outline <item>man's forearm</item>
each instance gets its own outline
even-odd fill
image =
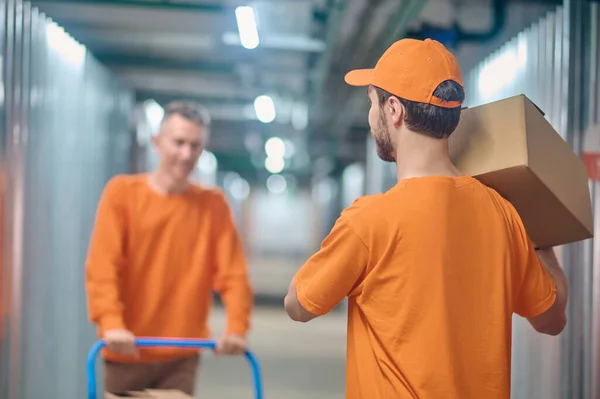
[[[99,322],[98,323],[101,329],[105,331],[116,329],[127,329],[124,322],[122,314],[108,314],[99,318]]]
[[[242,335],[246,335],[250,327],[250,321],[253,308],[254,293],[249,283],[245,280],[241,280],[227,287],[220,292],[221,299],[225,307],[227,322],[227,332],[233,334]]]
[[[556,287],[557,303],[559,303],[564,310],[567,304],[569,288],[566,276],[554,251],[551,247],[550,249],[545,249],[537,250],[537,255],[548,271],[554,282]]]
[[[112,263],[100,261],[96,262],[88,261],[86,273],[86,278],[85,285],[87,297],[87,304],[90,321],[98,325],[104,331],[114,329],[125,329],[124,314],[124,308],[118,286],[118,281],[116,268]]]
[[[298,299],[294,280],[292,280],[288,289],[288,293],[284,299],[284,307],[290,318],[295,321],[302,322],[307,322],[319,316],[306,310],[300,303]]]

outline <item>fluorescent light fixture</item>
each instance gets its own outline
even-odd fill
[[[284,158],[286,150],[285,145],[283,140],[278,137],[270,137],[265,144],[265,151],[268,157],[275,158]]]
[[[258,34],[256,20],[254,10],[251,6],[238,6],[235,11],[241,45],[248,49],[252,49],[257,48],[260,42]]]
[[[265,95],[261,95],[256,98],[254,102],[254,106],[256,115],[259,120],[264,123],[270,123],[274,121],[276,116],[275,106],[273,100],[270,96]]]
[[[267,157],[265,161],[265,167],[269,173],[275,174],[279,173],[283,170],[285,166],[285,162],[283,158],[279,157]]]
[[[282,194],[286,191],[287,187],[287,181],[283,176],[276,174],[269,176],[266,183],[267,188],[271,193],[277,195]]]
[[[306,52],[314,52],[319,53],[325,51],[325,43],[320,40],[298,35],[286,35],[278,33],[279,34],[262,35],[260,39],[260,47],[279,50]],[[232,46],[241,46],[242,44],[239,33],[232,31],[223,33],[222,40],[225,45]]]

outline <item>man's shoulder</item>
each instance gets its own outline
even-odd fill
[[[375,214],[377,209],[378,203],[379,205],[385,196],[382,194],[376,194],[370,195],[362,196],[354,200],[352,204],[343,210],[341,214],[341,218],[348,221],[356,219],[360,219],[375,212]]]
[[[119,194],[124,191],[133,189],[138,186],[145,182],[145,174],[119,174],[114,176],[109,179],[105,186],[105,192],[111,194]]]
[[[225,193],[221,188],[217,187],[210,187],[194,183],[193,182],[190,186],[192,191],[192,194],[198,198],[201,202],[219,206],[228,205],[228,200]]]
[[[491,201],[495,204],[498,209],[500,209],[505,217],[506,218],[512,221],[516,219],[520,220],[520,216],[517,211],[513,204],[506,198],[493,188],[486,185],[480,182],[481,189],[485,191],[488,195]]]

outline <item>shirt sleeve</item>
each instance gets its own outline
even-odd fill
[[[537,255],[534,245],[528,236],[520,219],[517,214],[515,224],[516,268],[514,274],[516,278],[513,287],[518,287],[514,308],[514,312],[522,317],[527,318],[535,317],[543,313],[552,306],[556,298],[556,286],[551,276]]]
[[[300,269],[294,277],[294,281],[298,299],[303,308],[316,315],[325,315],[343,299],[351,294],[352,290],[362,281],[369,261],[370,255],[366,246],[346,220],[342,216],[336,223],[329,235],[325,238],[319,251],[310,258]]]
[[[250,319],[253,306],[253,291],[249,277],[248,267],[242,243],[236,228],[233,216],[225,197],[221,193],[216,201],[215,210],[216,223],[215,252],[216,274],[214,278],[214,290],[219,293],[226,310],[227,325],[226,329],[227,333],[245,335],[250,327]]]
[[[106,186],[99,203],[87,257],[85,279],[90,321],[99,325],[102,331],[126,328],[123,319],[123,304],[120,297],[118,280],[119,270],[123,263],[124,253],[123,254],[126,231],[124,209],[121,198],[127,198],[124,187],[119,178],[113,178]]]

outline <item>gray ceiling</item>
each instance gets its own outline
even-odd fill
[[[372,66],[388,45],[402,36],[424,18],[441,21],[453,18],[450,14],[459,2],[452,0],[276,0],[239,1],[213,0],[177,2],[154,0],[36,0],[35,4],[90,50],[102,62],[119,75],[124,83],[135,89],[140,100],[153,98],[162,104],[178,97],[200,100],[210,111],[214,122],[211,149],[226,168],[234,169],[250,178],[262,175],[259,158],[248,145],[249,138],[266,138],[275,135],[294,141],[299,157],[290,170],[302,177],[310,178],[312,165],[320,165],[318,158],[325,158],[338,169],[350,162],[364,159],[368,130],[366,124],[366,98],[363,91],[345,86],[343,76],[350,68]],[[249,51],[240,45],[235,16],[235,6],[252,5],[257,13],[260,44],[258,48]],[[252,105],[255,97],[262,94],[273,95],[279,116],[273,124],[263,124],[255,120]],[[307,127],[291,122],[304,107],[308,109],[310,118]],[[490,0],[461,0],[462,7],[483,7],[489,10]]]

